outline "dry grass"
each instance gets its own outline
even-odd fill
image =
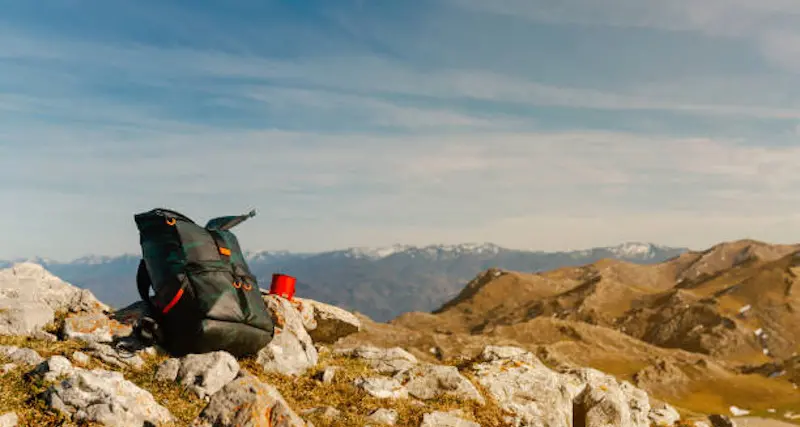
[[[466,418],[479,422],[483,427],[504,426],[502,422],[503,413],[496,403],[489,401],[483,406],[451,397],[444,397],[415,404],[413,399],[377,399],[352,385],[358,377],[375,375],[361,360],[345,357],[322,356],[319,364],[304,375],[298,378],[272,373],[264,373],[252,359],[243,360],[241,364],[244,368],[278,389],[289,404],[296,412],[301,413],[305,410],[317,407],[331,406],[341,411],[341,416],[333,420],[314,414],[307,417],[316,427],[353,426],[362,426],[368,423],[367,415],[380,408],[392,409],[398,412],[397,426],[419,426],[425,413],[436,411],[462,410]],[[337,370],[332,384],[324,384],[314,378],[329,366],[335,366]]]

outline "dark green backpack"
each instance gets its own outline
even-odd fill
[[[142,319],[137,329],[141,337],[154,341],[174,356],[223,350],[237,357],[255,354],[270,342],[274,333],[272,318],[262,298],[257,280],[250,271],[235,235],[229,229],[256,214],[215,218],[202,227],[180,213],[165,209],[155,209],[134,216],[139,233],[142,256],[137,277],[137,284],[141,298],[148,304],[152,316]],[[152,287],[154,295],[149,294]]]

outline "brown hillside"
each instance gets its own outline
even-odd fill
[[[800,409],[800,396],[790,381],[798,380],[797,358],[800,330],[794,326],[800,319],[800,306],[795,285],[800,268],[799,245],[772,245],[750,240],[723,243],[701,252],[691,252],[657,265],[638,265],[611,260],[534,274],[489,270],[472,280],[458,296],[433,313],[407,313],[387,324],[370,323],[363,333],[348,338],[347,344],[364,340],[411,348],[418,356],[445,360],[471,356],[487,343],[520,345],[538,353],[547,363],[587,365],[618,375],[687,410],[726,412],[730,405],[755,409]]]

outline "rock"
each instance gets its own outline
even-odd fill
[[[181,360],[177,358],[170,358],[161,363],[157,368],[155,374],[154,378],[158,381],[165,382],[175,382],[178,376],[178,372],[181,367]]]
[[[336,354],[357,358],[364,360],[368,366],[382,374],[394,375],[400,372],[409,370],[418,364],[417,358],[401,348],[397,347],[386,349],[379,348],[372,346],[362,346],[352,349],[347,349],[337,350]]]
[[[240,367],[233,355],[223,351],[217,351],[203,354],[190,354],[181,358],[175,381],[194,392],[201,398],[212,395],[221,389],[238,375]]]
[[[651,405],[649,416],[651,423],[657,427],[666,427],[675,425],[681,418],[677,410],[673,407],[663,402],[659,402]]]
[[[401,384],[397,380],[383,377],[360,377],[353,382],[355,386],[362,389],[370,395],[376,398],[383,399],[404,399],[409,397],[408,390]]]
[[[67,378],[49,387],[45,394],[45,402],[52,408],[71,418],[75,421],[91,421],[110,426],[131,427],[141,427],[145,425],[156,425],[174,420],[169,411],[157,403],[151,394],[125,379],[121,373],[97,369],[90,371],[79,368],[74,368],[67,374]]]
[[[27,262],[15,264],[9,268],[0,270],[0,335],[32,336],[48,324],[54,321],[55,313],[60,311],[81,312],[105,311],[110,308],[97,300],[89,291],[70,285],[47,271],[41,265]]]
[[[0,365],[0,373],[5,374],[6,374],[17,369],[19,365],[12,363],[8,363],[6,364]]]
[[[46,332],[42,330],[39,330],[34,332],[31,336],[34,339],[47,342],[57,342],[59,338],[55,335],[48,332]]]
[[[460,418],[452,413],[438,412],[424,414],[420,427],[481,427],[480,424]]]
[[[121,347],[116,348],[109,345],[95,342],[88,342],[85,350],[91,355],[108,364],[121,369],[131,368],[136,369],[140,369],[144,367],[145,363],[143,359],[137,354],[129,351]]]
[[[20,348],[13,346],[0,346],[0,355],[11,362],[24,365],[37,365],[44,361],[44,358],[39,355],[39,353],[34,350],[26,348]]]
[[[302,412],[305,416],[311,415],[315,415],[319,416],[323,418],[331,419],[335,419],[341,416],[341,411],[333,407],[329,406],[322,407],[312,408]]]
[[[91,360],[90,356],[84,353],[79,351],[75,351],[72,355],[72,361],[79,364],[84,365],[84,366],[89,364]]]
[[[63,336],[67,339],[72,339],[90,342],[112,343],[115,338],[127,336],[132,333],[132,327],[118,322],[101,313],[80,313],[66,318],[61,331]]]
[[[17,427],[19,420],[17,414],[13,412],[3,413],[5,414],[0,415],[0,427]]]
[[[273,387],[263,383],[251,375],[241,375],[210,397],[209,403],[191,425],[197,427],[235,426],[250,427],[264,426],[279,427],[303,427],[307,425],[289,406],[277,390]]]
[[[292,306],[297,310],[301,317],[303,325],[307,332],[309,332],[317,328],[318,325],[315,318],[315,310],[311,300],[307,300],[299,298],[294,298],[291,302]]]
[[[381,424],[388,425],[395,425],[399,416],[398,412],[391,409],[380,408],[370,413],[367,418],[371,421]]]
[[[332,384],[333,380],[338,369],[339,368],[331,366],[324,369],[324,370],[316,374],[314,378],[317,380],[322,382],[326,384]]]
[[[0,294],[0,335],[26,336],[30,336],[54,321],[55,316],[54,312],[50,307],[43,303],[34,301],[17,301],[13,299],[4,299],[4,295]]]
[[[474,401],[484,405],[485,401],[475,386],[453,366],[445,366],[425,364],[400,373],[395,378],[402,382],[408,390],[409,395],[424,400],[435,399],[447,395],[467,401]]]
[[[576,424],[578,418],[585,419],[587,426],[602,425],[609,419],[615,420],[613,425],[623,427],[650,427],[650,404],[648,395],[642,390],[635,387],[627,382],[620,382],[612,376],[594,369],[582,368],[567,370],[563,376],[572,388],[573,392],[573,407]]]
[[[512,414],[506,421],[516,427],[572,427],[572,393],[564,377],[546,367],[531,354],[523,350],[506,347],[486,347],[480,359],[484,361],[472,367],[477,380],[495,400],[502,409]]]
[[[59,355],[55,355],[42,362],[28,374],[35,376],[41,376],[46,381],[56,381],[61,376],[69,374],[73,369],[73,367],[69,360],[64,357]]]
[[[257,356],[257,363],[262,366],[265,371],[277,372],[286,375],[300,375],[310,368],[316,365],[318,361],[318,354],[311,338],[306,331],[299,313],[287,299],[271,295],[263,297],[271,312],[275,326],[275,335],[271,342],[260,351]]]
[[[361,331],[361,324],[357,317],[351,313],[338,307],[316,301],[299,298],[295,298],[296,304],[313,307],[313,312],[315,327],[310,329],[309,332],[314,342],[332,344],[342,338]]]
[[[736,423],[731,419],[725,415],[713,414],[708,417],[709,422],[711,423],[712,427],[736,427]]]

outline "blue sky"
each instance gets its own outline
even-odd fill
[[[560,0],[486,0],[164,1],[0,0],[0,223],[5,224],[0,258],[43,256],[66,260],[87,254],[139,252],[133,214],[163,205],[200,220],[257,209],[260,214],[236,230],[247,249],[323,250],[344,247],[489,241],[509,247],[556,250],[641,240],[702,248],[721,241],[750,237],[776,242],[800,241],[800,5],[796,0]]]

